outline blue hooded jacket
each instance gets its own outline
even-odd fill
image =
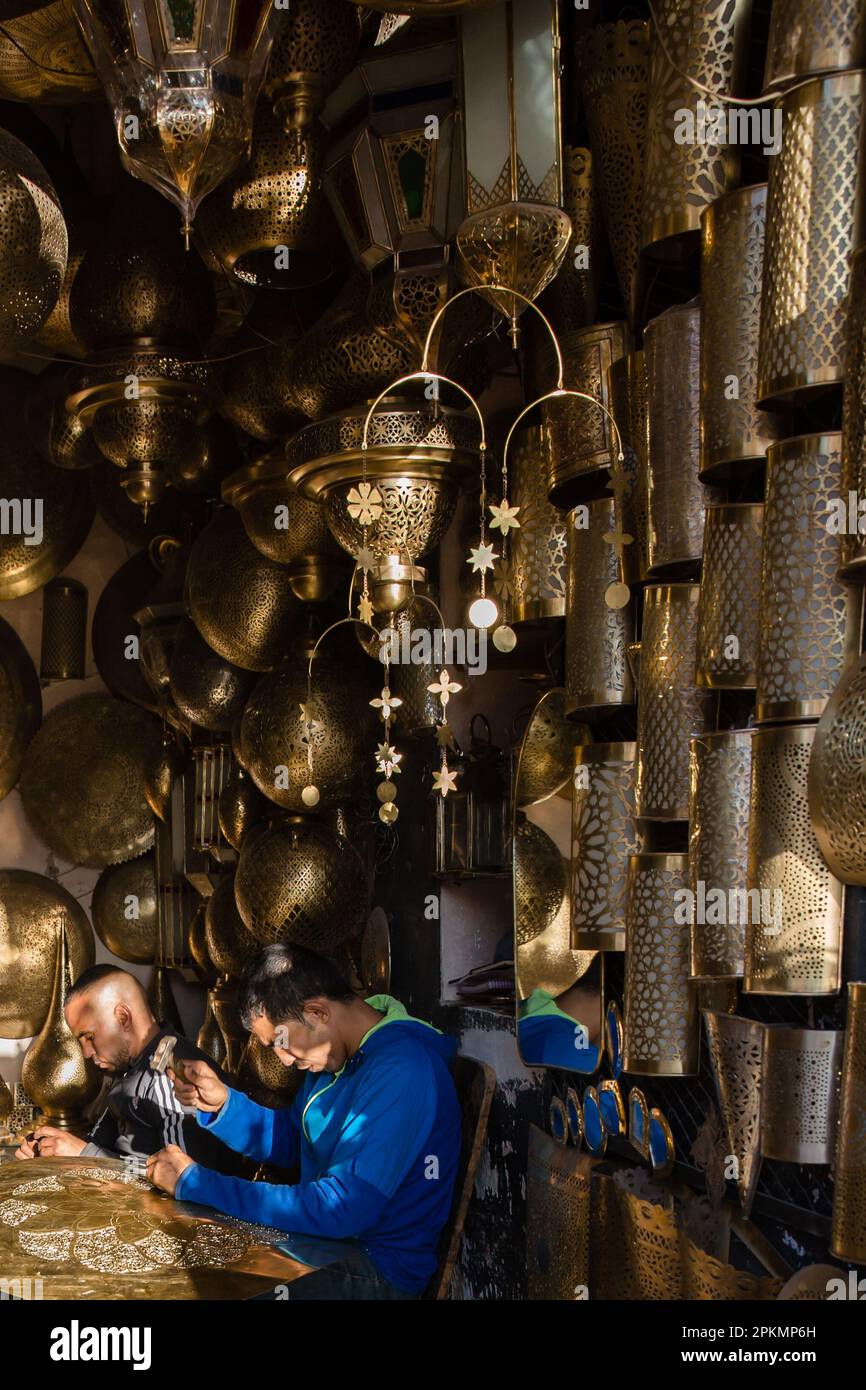
[[[300,1160],[300,1182],[295,1185],[261,1183],[228,1177],[194,1163],[182,1172],[175,1191],[176,1199],[210,1205],[225,1213],[290,1232],[358,1241],[384,1277],[406,1291],[422,1293],[437,1267],[437,1239],[449,1216],[460,1153],[461,1115],[448,1064],[456,1049],[456,1040],[409,1016],[401,1003],[384,994],[364,1001],[386,1016],[364,1036],[356,1052],[335,1075],[309,1072],[291,1107],[278,1111],[261,1106],[234,1089],[218,1113],[199,1112],[198,1122],[231,1148],[261,1162],[289,1168]]]

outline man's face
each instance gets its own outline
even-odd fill
[[[118,1018],[116,1009],[98,1009],[86,993],[72,999],[66,1007],[65,1016],[70,1029],[80,1042],[85,1057],[103,1071],[118,1072],[125,1070],[131,1059],[128,1031],[124,1026],[125,1014]]]
[[[262,1045],[271,1047],[284,1065],[303,1071],[336,1073],[344,1064],[347,1056],[345,1046],[338,1038],[329,1001],[308,1001],[304,1011],[305,1022],[289,1020],[276,1026],[263,1016],[253,1020],[252,1031]]]

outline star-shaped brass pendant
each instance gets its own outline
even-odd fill
[[[443,763],[439,771],[433,774],[433,791],[441,794],[443,798],[447,796],[450,791],[456,791],[456,781],[457,773],[448,768],[447,764]]]
[[[492,518],[490,524],[492,529],[499,529],[504,535],[512,528],[519,528],[521,523],[516,518],[521,506],[512,507],[505,498],[499,505],[490,504],[489,509]]]
[[[491,545],[480,545],[471,551],[467,563],[471,563],[473,572],[479,572],[493,569],[495,560],[499,558],[498,554],[494,552]]]
[[[366,546],[361,546],[356,556],[356,567],[366,572],[372,569],[375,563],[375,555],[371,548]]]
[[[361,622],[369,626],[373,626],[373,621],[374,611],[372,602],[367,594],[363,594],[359,602],[358,609],[358,615]]]
[[[437,744],[442,748],[446,748],[452,745],[454,736],[451,726],[446,721],[437,727],[436,734]]]

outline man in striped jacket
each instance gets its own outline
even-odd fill
[[[15,1153],[18,1159],[80,1156],[143,1159],[170,1144],[177,1145],[194,1160],[228,1173],[238,1173],[237,1159],[226,1146],[196,1123],[196,1109],[182,1106],[167,1075],[150,1068],[151,1059],[166,1031],[154,1017],[142,986],[129,972],[105,963],[86,969],[68,992],[65,1007],[66,1022],[79,1040],[86,1058],[113,1078],[102,1115],[85,1139],[49,1125],[40,1125]],[[178,1037],[174,1052],[175,1059],[205,1061],[214,1068],[214,1061],[184,1037]]]

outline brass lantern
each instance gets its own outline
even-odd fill
[[[57,302],[66,269],[68,246],[67,230],[57,194],[44,168],[26,146],[4,131],[0,131],[0,217],[2,224],[0,243],[0,348],[4,353],[25,342],[41,329]]]
[[[467,189],[467,216],[457,233],[458,266],[466,284],[482,286],[497,283],[534,299],[556,274],[571,238],[571,221],[562,209],[563,181],[560,119],[558,7],[554,0],[510,0],[506,3],[466,15],[461,22]],[[512,296],[489,291],[486,296],[514,325],[522,306]]]
[[[76,0],[77,15],[113,112],[122,161],[130,172],[162,193],[180,209],[186,241],[201,198],[220,183],[241,160],[249,147],[253,111],[269,58],[277,10],[269,0],[241,6],[234,0],[199,0],[194,4],[175,0]]]
[[[323,113],[323,120],[335,134],[326,159],[324,189],[355,260],[369,269],[397,254],[439,251],[452,238],[463,213],[462,168],[456,146],[454,85],[457,65],[456,44],[449,36],[436,43],[418,42],[410,30],[407,40],[367,52],[349,78],[334,92]],[[418,91],[436,88],[437,96],[418,102]]]
[[[308,127],[322,108],[329,92],[352,67],[360,37],[360,15],[344,0],[329,0],[325,5],[319,0],[293,0],[289,6],[283,6],[275,32],[264,92],[287,132],[293,133]]]
[[[55,0],[40,6],[4,6],[2,31],[0,35],[0,99],[24,102],[59,102],[66,104],[81,98],[87,99],[99,89],[99,82],[82,39],[71,0]]]

